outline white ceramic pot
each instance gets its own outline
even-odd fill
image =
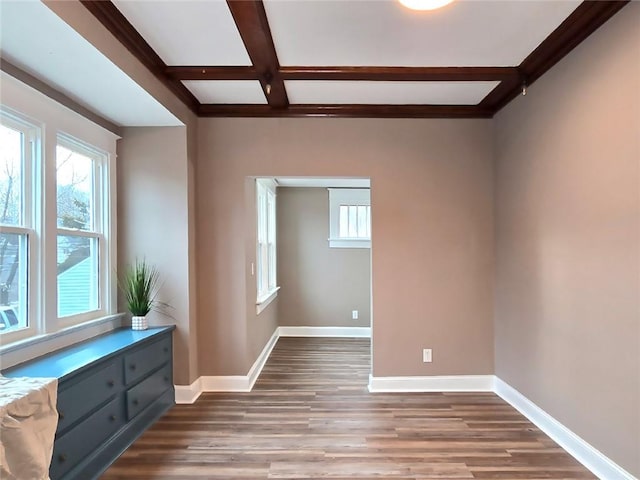
[[[132,327],[131,325],[132,330],[144,330],[148,329],[148,320],[147,322],[146,316],[132,316]]]

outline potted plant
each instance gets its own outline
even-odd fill
[[[152,309],[156,309],[159,303],[156,299],[158,290],[159,274],[158,270],[153,266],[147,264],[145,260],[141,260],[136,259],[133,265],[128,265],[123,276],[119,281],[120,287],[125,296],[128,309],[132,315],[132,330],[146,330],[148,327],[147,315]]]

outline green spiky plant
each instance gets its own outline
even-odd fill
[[[153,266],[147,264],[145,260],[140,260],[136,259],[133,265],[128,265],[123,276],[119,281],[120,287],[125,296],[129,311],[135,316],[146,316],[151,310],[156,308],[158,304],[156,297],[159,285],[159,271]]]

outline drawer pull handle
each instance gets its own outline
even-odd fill
[[[112,422],[114,422],[116,420],[116,416],[112,414],[109,416],[109,420]]]
[[[63,420],[65,416],[63,411],[60,411],[58,412],[59,416],[59,420]]]
[[[58,457],[59,462],[61,462],[61,463],[66,461],[67,459],[67,455],[65,454],[60,454]]]
[[[113,379],[109,379],[111,380],[108,380],[107,385],[110,387],[114,387],[115,385],[115,381]]]
[[[136,366],[135,364],[131,364],[129,368],[130,368],[130,370],[134,371],[136,370]]]
[[[137,406],[139,402],[137,399],[135,399],[132,401],[133,405]]]

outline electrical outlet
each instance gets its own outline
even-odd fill
[[[423,362],[426,363],[431,363],[432,361],[432,349],[423,349]]]
[[[358,310],[353,310],[352,313],[352,319],[358,319],[359,314]]]

